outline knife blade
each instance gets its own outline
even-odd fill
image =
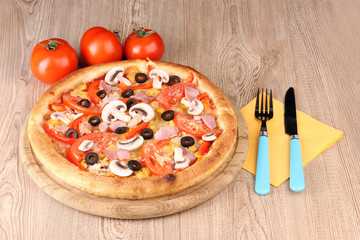
[[[285,130],[286,134],[289,134],[291,138],[290,143],[290,188],[292,191],[299,192],[305,188],[305,184],[303,168],[301,153],[300,144],[298,133],[296,113],[296,109],[295,96],[294,90],[291,86],[286,93],[285,100],[285,111],[284,115],[285,123]]]

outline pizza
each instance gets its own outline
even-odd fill
[[[145,199],[174,194],[200,183],[215,172],[234,154],[237,132],[237,122],[235,112],[224,94],[205,76],[191,68],[176,64],[149,60],[129,60],[91,66],[78,70],[52,86],[40,98],[32,110],[28,124],[28,136],[34,153],[39,161],[57,178],[76,189],[101,197],[127,199]]]

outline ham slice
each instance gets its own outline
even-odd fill
[[[161,127],[155,134],[155,138],[158,142],[159,141],[171,138],[177,136],[179,132],[179,128],[175,126],[163,126],[165,127]]]
[[[200,116],[201,120],[211,129],[214,129],[216,126],[216,121],[215,116],[211,114],[207,114],[207,115]]]
[[[106,105],[108,103],[112,101],[120,99],[120,97],[117,93],[114,93],[110,94],[111,95],[105,97],[100,104],[101,106],[102,107]]]
[[[192,87],[186,85],[185,88],[185,97],[186,97],[188,101],[192,101],[192,100],[196,99],[197,95],[198,97],[199,92],[198,90]]]
[[[107,94],[108,93],[111,92],[112,88],[110,84],[109,86],[105,81],[101,80],[99,85],[99,89],[101,90],[105,90]]]
[[[55,131],[59,133],[59,132],[63,133],[67,133],[66,132],[69,128],[69,127],[62,125],[56,125],[55,127]]]
[[[195,152],[191,152],[188,148],[183,148],[185,147],[182,148],[183,152],[183,156],[184,158],[189,160],[190,161],[189,164],[190,166],[197,158],[194,153]]]
[[[139,91],[138,93],[133,96],[130,97],[133,98],[137,100],[142,101],[146,103],[151,103],[149,102],[153,101],[153,97],[152,96],[148,96],[144,91]]]
[[[104,149],[101,152],[107,156],[110,160],[129,160],[130,158],[130,156],[129,151],[125,150],[119,149],[115,151],[112,151]]]
[[[93,127],[90,123],[86,122],[87,123],[82,122],[80,123],[79,124],[79,131],[81,136],[85,134],[88,134],[92,132],[93,131]]]
[[[110,124],[109,128],[113,131],[115,132],[116,129],[120,127],[126,127],[126,123],[125,123],[122,121],[119,120],[115,122]]]
[[[100,132],[105,132],[108,128],[109,127],[107,123],[106,122],[102,122],[99,124],[99,128]]]

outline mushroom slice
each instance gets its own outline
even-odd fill
[[[154,69],[149,72],[149,78],[153,80],[153,88],[160,89],[162,88],[162,84],[163,82],[165,83],[169,82],[169,76],[165,71],[157,69]]]
[[[56,120],[60,120],[66,124],[67,125],[71,123],[71,120],[68,119],[66,115],[66,112],[53,112],[50,116],[51,119]]]
[[[83,151],[85,152],[90,150],[94,145],[94,141],[89,140],[85,140],[78,146],[78,150]]]
[[[217,138],[214,133],[207,133],[209,134],[205,134],[202,136],[202,140],[207,141],[213,141],[217,139]]]
[[[189,166],[190,160],[184,157],[183,155],[183,151],[181,147],[175,147],[174,150],[174,161],[175,163],[173,168],[176,169],[183,169]]]
[[[142,119],[144,122],[148,122],[154,118],[155,114],[155,113],[152,107],[149,105],[145,103],[140,103],[133,106],[129,109],[129,112],[130,116],[134,117],[139,113],[143,114],[142,115]]]
[[[124,141],[118,141],[116,144],[119,149],[128,150],[128,151],[135,150],[139,148],[140,148],[144,141],[144,139],[143,137],[138,135],[128,140]]]
[[[127,108],[126,104],[119,100],[114,100],[107,104],[104,108],[101,116],[104,122],[111,124],[117,120],[120,120],[126,122],[130,121],[131,117],[125,114],[124,112],[125,112]]]
[[[130,176],[133,172],[133,171],[129,169],[127,165],[124,161],[115,160],[111,161],[111,162],[109,166],[110,171],[114,174],[118,176],[125,177]]]
[[[176,169],[183,169],[189,166],[190,162],[190,160],[188,159],[184,159],[184,161],[182,162],[175,162],[175,164],[173,168]]]
[[[192,101],[191,100],[191,105],[188,110],[188,113],[192,115],[198,115],[203,111],[204,107],[203,103],[200,101],[196,99]]]
[[[110,70],[105,76],[105,82],[111,85],[115,85],[118,84],[119,80],[118,77],[122,77],[125,71],[123,67],[115,67],[111,69]]]

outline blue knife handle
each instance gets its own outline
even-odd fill
[[[290,189],[295,192],[299,192],[303,190],[305,188],[305,184],[303,168],[302,161],[300,145],[300,140],[296,138],[292,138],[290,142]]]
[[[265,195],[269,193],[270,191],[270,182],[269,161],[269,152],[268,137],[266,136],[260,136],[259,139],[258,151],[257,160],[256,174],[255,181],[255,192],[260,195]]]

